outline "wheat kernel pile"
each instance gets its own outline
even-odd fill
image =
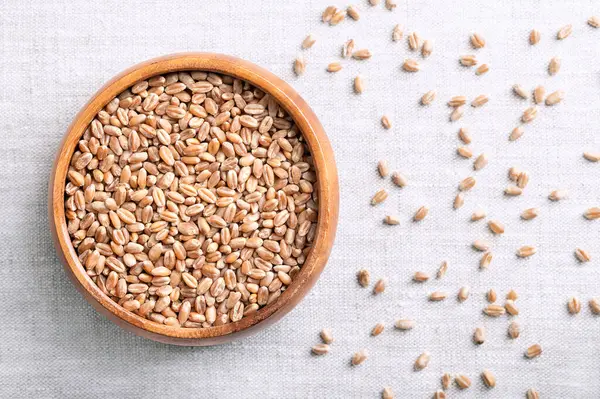
[[[189,71],[156,76],[137,83],[106,105],[96,116],[85,131],[72,157],[65,187],[65,209],[71,241],[87,274],[102,292],[125,309],[155,322],[171,326],[202,328],[234,322],[279,298],[301,269],[315,236],[318,206],[316,185],[317,179],[309,149],[294,121],[274,98],[248,83],[230,76],[200,71]]]

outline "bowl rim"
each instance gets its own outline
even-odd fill
[[[83,107],[75,117],[64,136],[57,153],[49,183],[49,215],[51,231],[58,256],[76,287],[95,308],[120,326],[145,337],[162,342],[184,345],[211,345],[225,342],[251,334],[277,321],[297,305],[316,282],[326,263],[334,241],[338,215],[339,191],[336,167],[331,146],[323,128],[313,111],[292,87],[272,73],[248,61],[228,55],[213,53],[190,52],[173,54],[151,59],[135,65],[118,74],[101,87]],[[102,292],[86,273],[71,243],[67,228],[64,207],[64,192],[70,160],[80,138],[97,113],[113,98],[137,82],[156,75],[192,70],[199,70],[229,75],[246,81],[273,96],[292,117],[306,140],[312,155],[318,179],[316,184],[319,200],[319,210],[315,240],[298,275],[276,301],[243,318],[239,321],[215,327],[201,328],[173,327],[159,324],[124,309]]]

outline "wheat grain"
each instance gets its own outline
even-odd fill
[[[513,87],[513,92],[520,97],[524,99],[528,99],[529,98],[529,94],[527,90],[524,89],[521,85],[517,84],[516,83]]]
[[[537,107],[533,106],[528,108],[527,108],[524,112],[521,118],[522,122],[525,123],[529,123],[533,121],[537,116],[538,111]]]
[[[385,177],[388,176],[389,172],[389,167],[387,161],[383,160],[380,160],[378,163],[377,168],[379,173],[381,177]]]
[[[563,100],[565,95],[564,91],[560,90],[558,90],[548,95],[548,96],[545,101],[545,105],[551,106],[555,105],[559,103]]]
[[[481,209],[476,209],[471,216],[471,221],[477,221],[482,219],[486,217],[486,213],[485,210]]]
[[[532,29],[529,36],[529,42],[531,45],[535,45],[540,42],[541,36],[541,35],[539,31],[535,29]]]
[[[330,348],[328,344],[316,344],[311,348],[312,353],[318,356],[324,355],[330,352]]]
[[[368,287],[370,283],[370,274],[367,269],[362,269],[358,272],[357,276],[359,284],[363,287]]]
[[[354,354],[351,359],[351,363],[354,367],[361,364],[366,360],[368,356],[367,352],[364,349],[360,351],[355,353]]]
[[[396,171],[392,173],[391,177],[392,183],[399,187],[404,187],[407,185],[408,181],[406,177],[402,174],[401,173]]]
[[[470,292],[470,288],[467,286],[463,286],[465,287],[461,287],[457,295],[458,300],[462,302],[466,301],[468,299]]]
[[[473,33],[470,37],[470,39],[471,43],[474,48],[479,49],[485,47],[486,42],[484,38],[480,35],[477,33]]]
[[[460,56],[459,61],[461,65],[469,67],[477,64],[477,60],[475,55],[462,55],[464,56]]]
[[[526,399],[540,399],[539,393],[535,390],[535,389],[531,388],[527,390],[526,395]]]
[[[432,54],[433,48],[433,41],[431,40],[425,40],[421,49],[421,53],[423,58],[427,58],[428,57]]]
[[[430,354],[427,352],[423,352],[422,354],[418,356],[414,364],[414,370],[419,371],[427,367],[429,363],[430,359]]]
[[[508,314],[515,316],[519,314],[519,311],[514,302],[515,301],[508,299],[505,304],[505,308]]]
[[[487,269],[489,266],[493,258],[493,254],[491,252],[487,251],[481,257],[479,265],[481,269]]]
[[[558,40],[562,40],[568,37],[572,32],[572,25],[569,24],[564,26],[557,32],[557,38]]]
[[[418,209],[413,218],[415,222],[416,221],[420,221],[422,220],[427,216],[429,208],[425,206],[423,206]]]
[[[538,344],[533,344],[535,345],[532,345],[527,349],[525,353],[525,357],[530,358],[535,358],[541,355],[542,351],[542,347]]]
[[[408,42],[410,50],[414,51],[418,49],[421,45],[421,40],[419,36],[416,32],[412,32],[408,37]]]
[[[509,325],[508,330],[508,334],[511,339],[515,339],[519,337],[521,331],[520,328],[519,324],[515,321],[512,321]]]
[[[441,378],[441,380],[442,388],[445,390],[449,389],[450,386],[452,382],[452,375],[448,373],[444,373]]]
[[[431,90],[424,94],[421,98],[421,104],[423,105],[427,105],[431,104],[434,100],[436,96],[436,92],[433,90]]]
[[[453,203],[453,207],[454,209],[458,209],[462,207],[464,204],[464,194],[463,192],[459,192],[456,196]]]
[[[444,391],[442,390],[436,390],[434,393],[433,398],[436,399],[446,399],[446,395]]]
[[[472,243],[472,247],[477,250],[480,251],[484,252],[489,250],[490,248],[490,244],[487,242],[483,240],[476,240]]]
[[[485,314],[491,317],[499,317],[505,314],[506,312],[505,308],[503,306],[492,304],[490,304],[485,307],[483,311]]]
[[[382,392],[382,399],[394,399],[395,397],[395,396],[391,388],[389,387],[385,387]]]
[[[478,171],[479,170],[483,169],[488,163],[488,158],[486,154],[485,153],[481,153],[476,159],[473,165],[474,170]]]
[[[587,21],[588,25],[594,28],[600,28],[600,18],[596,16],[591,16]]]
[[[435,291],[429,294],[429,300],[434,302],[441,301],[445,300],[447,297],[447,293],[440,291]]]
[[[395,0],[386,0],[385,2],[385,6],[389,11],[393,11],[397,6],[397,2],[396,4]]]
[[[371,53],[368,49],[361,49],[353,52],[352,55],[353,58],[359,60],[366,60],[370,58],[371,58],[372,54]]]
[[[599,162],[600,160],[600,152],[595,152],[587,151],[583,153],[583,157],[587,160],[591,162]]]
[[[316,38],[311,34],[310,34],[302,41],[301,48],[304,49],[308,49],[312,47],[316,41]]]
[[[383,323],[378,323],[372,328],[371,333],[372,336],[377,336],[381,334],[384,330],[385,326]]]
[[[384,189],[380,189],[382,190],[377,191],[371,200],[371,205],[377,205],[381,203],[387,199],[388,195],[387,191]]]
[[[466,104],[467,99],[466,96],[460,95],[459,96],[455,96],[451,98],[448,102],[448,105],[455,108]]]
[[[336,10],[336,11],[329,21],[329,23],[331,26],[335,26],[344,20],[346,15],[344,11],[342,10]]]
[[[429,280],[430,277],[428,273],[417,271],[413,276],[413,280],[417,282],[424,282],[428,280]]]
[[[348,6],[346,10],[348,16],[354,20],[357,21],[360,19],[360,15],[357,8],[354,6]]]
[[[400,319],[395,321],[395,328],[401,330],[410,330],[414,328],[415,324],[416,323],[412,320],[406,319]]]
[[[457,148],[457,152],[461,157],[466,158],[471,158],[473,154],[471,149],[469,147],[465,146],[462,146]]]
[[[352,57],[354,51],[355,43],[353,39],[350,39],[346,41],[342,47],[342,57],[344,58],[348,58]]]
[[[374,286],[373,292],[375,296],[384,292],[386,287],[386,280],[384,279],[379,279]]]
[[[589,306],[592,313],[596,315],[600,315],[600,300],[597,298],[592,298],[589,302]]]
[[[455,381],[457,385],[460,389],[467,389],[471,386],[471,382],[470,378],[463,374],[459,374],[455,376]]]
[[[470,144],[472,140],[469,131],[465,128],[460,128],[458,134],[459,138],[462,142],[466,144]]]
[[[420,66],[418,62],[416,60],[412,59],[406,59],[403,64],[403,69],[408,72],[417,72],[420,70]]]
[[[303,58],[301,57],[299,57],[295,59],[294,64],[294,71],[297,76],[303,75],[305,71],[306,67],[306,64]]]
[[[522,212],[521,217],[524,220],[530,220],[536,218],[539,214],[539,209],[537,208],[528,208]]]
[[[535,104],[540,104],[544,102],[545,90],[545,89],[543,86],[539,85],[534,90],[534,96],[533,96]]]
[[[437,272],[436,278],[439,279],[443,278],[445,275],[447,271],[448,267],[448,263],[447,261],[443,261],[440,266]]]
[[[517,186],[522,189],[524,189],[527,185],[529,181],[529,174],[526,172],[524,171],[520,173],[517,179]]]
[[[480,66],[476,68],[476,72],[475,70],[476,75],[482,75],[488,72],[489,70],[489,65],[487,64],[481,64]]]
[[[337,7],[333,6],[328,6],[324,11],[322,14],[322,21],[326,23],[331,21],[331,20],[333,16],[337,11]]]
[[[549,64],[548,69],[549,74],[552,76],[556,74],[560,71],[561,65],[561,61],[558,57],[554,57],[550,60]]]
[[[341,70],[342,68],[342,66],[340,62],[334,62],[329,64],[328,63],[327,70],[329,72],[337,72]]]
[[[559,190],[554,190],[549,194],[548,198],[552,201],[558,201],[562,200],[566,198],[568,194],[566,190],[558,189]]]
[[[532,246],[521,246],[517,251],[517,256],[523,258],[529,257],[533,255],[537,252],[536,248]]]
[[[496,220],[491,220],[489,221],[488,222],[488,226],[491,232],[495,234],[499,235],[503,234],[505,230],[504,225],[500,222]]]
[[[392,40],[395,42],[400,41],[403,37],[403,26],[398,24],[396,25],[395,25],[392,31]]]
[[[333,337],[331,329],[324,328],[326,329],[322,329],[320,333],[320,336],[322,340],[325,344],[331,344],[333,341]]]
[[[512,185],[508,185],[504,192],[506,195],[511,196],[518,196],[522,194],[522,190],[520,187]]]
[[[482,94],[482,95],[477,96],[471,103],[471,106],[474,107],[479,107],[487,103],[489,100],[488,96]]]
[[[581,309],[581,303],[577,298],[573,297],[572,297],[568,300],[567,305],[567,307],[570,314],[576,314],[580,313]]]
[[[600,219],[600,207],[594,207],[587,209],[584,213],[584,217],[589,220],[593,220]]]
[[[589,253],[585,250],[580,248],[577,248],[575,251],[575,255],[578,260],[583,263],[588,262],[591,260],[591,257]]]
[[[389,216],[385,216],[384,221],[385,224],[390,225],[398,225],[400,222],[398,218],[394,216],[388,215]]]
[[[390,129],[392,126],[392,124],[388,116],[387,115],[383,115],[381,118],[381,122],[382,126],[386,129]]]
[[[473,341],[475,344],[480,345],[484,343],[485,341],[485,329],[482,327],[477,327],[474,332],[473,337]]]

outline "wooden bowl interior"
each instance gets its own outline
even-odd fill
[[[338,215],[339,192],[336,168],[332,149],[325,133],[315,114],[301,97],[286,83],[271,73],[247,61],[224,55],[208,53],[186,53],[162,57],[144,62],[121,73],[100,89],[78,114],[65,135],[57,155],[51,176],[49,195],[49,210],[52,233],[58,255],[75,286],[94,307],[118,325],[139,335],[162,342],[183,345],[209,345],[221,343],[253,333],[277,321],[298,304],[315,283],[324,267],[333,244]],[[278,300],[235,322],[219,326],[206,328],[186,328],[165,326],[141,317],[122,308],[102,292],[85,272],[72,245],[67,229],[64,208],[64,192],[70,159],[83,133],[98,112],[113,98],[137,82],[156,75],[187,70],[201,70],[225,74],[247,81],[276,98],[292,117],[302,133],[311,151],[317,175],[317,185],[319,208],[316,237],[304,264],[290,286],[284,291]]]

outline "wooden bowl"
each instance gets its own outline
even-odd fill
[[[52,233],[58,255],[75,286],[96,309],[118,325],[141,336],[164,343],[180,345],[212,345],[226,342],[255,333],[279,320],[300,302],[317,280],[327,261],[334,239],[338,216],[339,191],[336,167],[331,146],[323,128],[312,110],[293,88],[270,72],[247,61],[225,55],[209,53],[184,53],[160,57],[144,62],[126,70],[106,83],[77,115],[67,131],[57,154],[49,184],[49,216]],[[317,186],[319,202],[319,208],[316,238],[303,266],[291,284],[276,301],[243,318],[239,321],[219,326],[206,328],[186,328],[166,326],[141,317],[121,307],[102,292],[86,273],[72,245],[67,229],[64,207],[64,193],[67,173],[71,157],[83,133],[96,114],[112,99],[137,82],[160,74],[188,70],[211,71],[228,75],[247,81],[273,96],[288,111],[303,134],[312,154],[318,179]]]

